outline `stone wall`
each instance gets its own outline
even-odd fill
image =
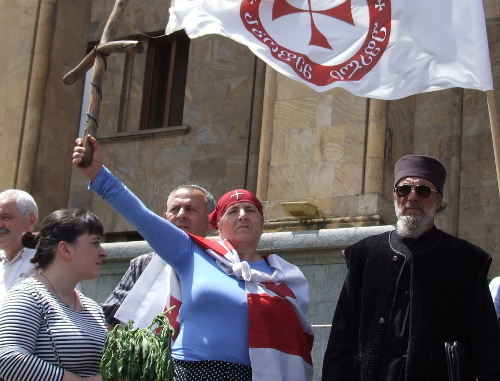
[[[455,89],[423,94],[388,102],[356,97],[341,89],[318,93],[269,69],[244,46],[221,36],[207,36],[191,40],[183,126],[159,131],[138,131],[146,54],[127,57],[119,54],[110,56],[105,76],[98,137],[102,139],[106,164],[155,212],[163,215],[166,194],[182,182],[194,182],[206,187],[218,197],[230,189],[244,187],[255,191],[265,204],[267,231],[287,231],[387,224],[394,223],[391,188],[394,162],[405,153],[433,154],[443,161],[449,172],[444,196],[449,208],[436,221],[440,228],[483,247],[495,258],[489,275],[500,275],[500,226],[499,222],[500,203],[485,94],[478,91]],[[0,0],[4,58],[0,63],[0,135],[3,155],[0,159],[0,188],[18,187],[31,192],[40,205],[41,217],[58,208],[80,206],[92,209],[104,220],[106,231],[122,237],[136,230],[86,189],[86,181],[71,169],[70,158],[77,127],[83,90],[83,79],[68,87],[62,83],[62,77],[84,57],[87,48],[98,41],[115,0],[85,2]],[[168,15],[169,0],[153,0],[145,2],[129,2],[115,38],[133,38],[143,41],[147,50],[148,37],[163,32]],[[495,86],[499,87],[499,1],[484,0]],[[287,215],[280,204],[284,201],[307,201],[316,205],[325,218],[317,221],[298,221]]]
[[[41,218],[54,210],[68,205],[69,189],[72,168],[70,163],[71,149],[78,132],[78,122],[83,82],[68,86],[63,83],[62,77],[85,56],[92,3],[87,1],[0,0],[0,29],[3,37],[0,42],[2,57],[0,61],[0,154],[0,189],[19,188],[32,193],[39,206]]]

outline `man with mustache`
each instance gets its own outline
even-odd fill
[[[184,231],[205,238],[209,227],[208,215],[215,209],[215,200],[211,193],[202,187],[194,184],[185,184],[178,187],[171,192],[167,199],[167,210],[164,215],[166,219]],[[137,257],[130,261],[130,265],[125,274],[115,288],[102,305],[103,311],[110,330],[112,328],[121,321],[115,316],[118,310],[142,274],[155,256],[154,251]],[[153,263],[153,266],[161,265],[167,267],[167,276],[171,279],[169,283],[175,282],[175,287],[178,287],[176,281],[177,278],[169,266],[157,257]],[[179,306],[176,305],[174,313],[177,313]],[[171,318],[171,324],[175,326],[174,322]],[[133,320],[137,320],[136,316]]]
[[[439,230],[434,224],[435,214],[444,209],[443,192],[446,176],[446,169],[436,158],[422,155],[408,155],[400,159],[395,166],[394,201],[397,223],[394,231],[366,238],[346,249],[344,254],[348,271],[333,318],[332,327],[323,363],[322,381],[378,380],[383,381],[447,381],[448,375],[445,342],[457,341],[470,349],[471,371],[478,380],[500,380],[500,333],[486,277],[492,259],[485,251],[470,243]]]
[[[9,189],[0,193],[0,304],[7,293],[13,286],[26,278],[35,275],[33,269],[35,265],[30,262],[35,253],[35,249],[29,249],[22,246],[21,239],[24,232],[33,232],[36,226],[38,215],[38,210],[36,202],[30,194],[24,191],[16,189]]]

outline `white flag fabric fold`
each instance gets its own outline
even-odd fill
[[[177,336],[180,324],[179,313],[181,302],[181,297],[180,284],[176,274],[170,266],[166,264],[160,256],[154,255],[150,262],[119,307],[115,314],[115,318],[126,324],[130,320],[134,321],[133,328],[145,328],[149,327],[155,317],[171,307],[174,307],[167,315],[170,323],[175,330],[173,338],[174,340]]]
[[[419,93],[455,87],[483,90],[493,90],[492,77],[482,0],[220,0],[172,0],[166,34],[182,29],[192,38],[210,34],[226,36],[245,45],[256,55],[280,73],[303,83],[320,92],[336,87],[341,87],[356,95],[381,99],[396,99]]]

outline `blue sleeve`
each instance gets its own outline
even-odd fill
[[[184,255],[192,251],[194,244],[186,233],[150,210],[118,179],[105,167],[103,168],[92,182],[89,183],[89,188],[100,196],[121,215],[136,227],[138,231],[162,259],[173,267],[176,272],[181,272],[183,267],[192,255]]]

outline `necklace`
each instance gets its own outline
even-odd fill
[[[38,274],[42,276],[43,276],[47,281],[54,292],[55,296],[65,305],[69,308],[71,308],[68,304],[67,305],[59,295],[49,279],[42,273]],[[74,299],[75,311],[76,309],[77,302],[76,298],[76,294],[73,290]]]

